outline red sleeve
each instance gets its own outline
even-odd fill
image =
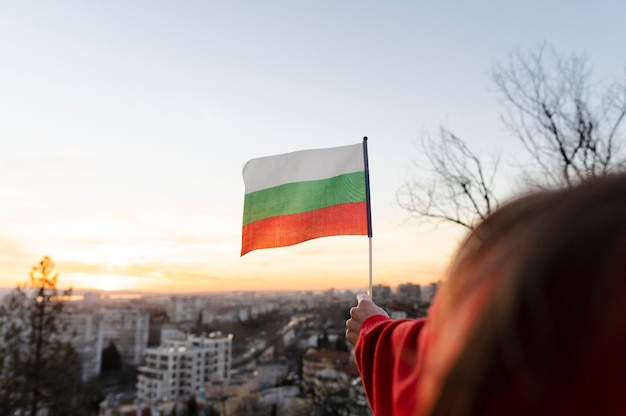
[[[415,415],[418,401],[416,388],[420,370],[418,359],[418,351],[419,337],[426,319],[414,320],[410,319],[392,320],[382,315],[376,315],[365,321],[361,329],[354,353],[357,364],[368,400],[375,416],[402,415]]]

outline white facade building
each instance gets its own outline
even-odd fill
[[[226,385],[230,382],[232,358],[232,334],[225,336],[218,332],[203,336],[189,336],[183,340],[172,339],[166,340],[158,347],[147,349],[145,355],[145,366],[139,367],[139,373],[137,387],[137,399],[146,403],[153,403],[161,401],[175,401],[186,400],[192,396],[197,397],[200,392],[204,392],[207,385],[213,382]]]
[[[171,322],[177,323],[188,322],[195,322],[201,319],[201,314],[205,307],[205,299],[201,297],[195,297],[175,296],[171,298],[171,302],[168,308],[168,314]]]
[[[177,340],[186,339],[188,335],[183,331],[179,329],[174,326],[166,324],[162,326],[160,334],[160,344],[163,344],[167,340],[172,339]]]
[[[82,368],[82,377],[83,381],[99,376],[101,368],[101,361],[103,346],[103,341],[104,329],[103,322],[99,314],[75,310],[63,314],[61,319],[65,327],[61,335],[61,339],[72,344],[72,345],[80,355]]]
[[[116,309],[103,309],[101,312],[104,324],[103,348],[106,348],[113,341],[122,359],[124,365],[140,365],[148,344],[149,330],[149,314],[142,310],[131,308],[120,308]]]

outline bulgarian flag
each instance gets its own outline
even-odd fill
[[[245,191],[241,256],[255,249],[289,246],[320,237],[340,235],[371,235],[371,219],[369,199],[369,182],[366,137],[363,143],[331,148],[307,150],[252,159],[245,164],[243,171]]]

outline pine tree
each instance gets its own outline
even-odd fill
[[[29,283],[20,285],[7,296],[0,305],[0,415],[10,415],[15,414],[36,416],[40,410],[46,409],[49,416],[72,414],[76,415],[87,414],[83,404],[79,403],[81,386],[79,362],[77,353],[69,343],[62,341],[60,336],[63,326],[62,314],[64,306],[63,297],[70,295],[71,290],[66,291],[60,297],[56,288],[58,274],[54,273],[54,264],[49,257],[45,257],[31,270]]]
[[[122,359],[120,354],[114,342],[110,341],[109,345],[102,351],[102,356],[101,373],[117,373],[121,371],[122,367]]]

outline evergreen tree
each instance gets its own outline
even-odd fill
[[[120,354],[114,342],[110,341],[109,345],[103,350],[102,354],[102,358],[101,369],[102,373],[115,372],[119,372],[122,368],[122,359]]]
[[[186,415],[189,416],[197,416],[198,414],[197,401],[195,397],[196,396],[192,396],[188,399],[187,404]]]
[[[82,403],[78,403],[82,395],[78,394],[81,386],[79,361],[77,353],[69,343],[62,341],[61,332],[64,328],[61,316],[64,307],[63,296],[69,296],[71,290],[66,291],[59,297],[56,287],[58,274],[54,273],[54,265],[50,258],[45,257],[31,270],[29,283],[20,285],[7,296],[0,305],[0,414],[5,415],[17,414],[31,416],[36,416],[40,410],[46,409],[49,416],[87,414]]]

